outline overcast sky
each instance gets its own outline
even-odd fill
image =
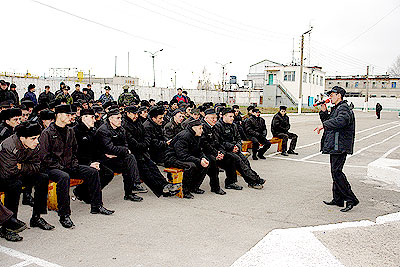
[[[214,83],[220,81],[222,75],[221,66],[215,62],[226,63],[232,61],[227,67],[227,75],[236,75],[240,81],[246,79],[250,65],[265,59],[287,64],[291,63],[294,37],[295,59],[299,60],[300,35],[313,26],[311,36],[305,36],[305,64],[318,65],[329,75],[365,74],[367,65],[371,65],[373,74],[384,74],[400,52],[400,0],[364,1],[244,1],[124,0],[0,0],[2,13],[0,17],[2,37],[0,71],[28,72],[38,75],[49,74],[50,67],[75,67],[85,72],[89,70],[98,77],[110,77],[114,75],[114,60],[117,55],[117,75],[127,75],[127,53],[130,52],[130,75],[139,77],[142,84],[152,84],[152,63],[150,55],[143,50],[153,51],[164,49],[156,56],[156,86],[172,86],[171,79],[177,70],[177,86],[189,88],[196,84],[204,68]],[[311,38],[311,50],[309,44]]]

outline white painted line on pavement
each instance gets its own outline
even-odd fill
[[[22,260],[25,260],[19,264],[29,262],[29,264],[35,264],[39,266],[46,267],[61,267],[60,265],[52,263],[49,262],[36,257],[31,256],[23,253],[6,247],[0,246],[0,253],[3,253],[8,255]],[[27,266],[25,265],[14,265],[17,266]]]
[[[21,262],[17,264],[10,266],[11,267],[22,267],[27,266],[31,264],[33,264],[33,262],[29,261],[24,261],[22,262]]]
[[[369,135],[359,139],[356,139],[355,142],[358,142],[366,139],[381,133],[392,129],[400,126],[400,123],[399,125],[393,126],[377,132],[375,132]],[[359,133],[371,130],[376,128],[382,126],[389,124],[395,123],[397,122],[392,122],[390,123],[385,124],[378,126],[376,126],[371,128],[365,129],[361,131],[355,133],[355,134],[359,134]],[[323,153],[319,152],[318,153],[312,154],[301,159],[302,160],[307,160],[311,158],[319,155]]]
[[[304,160],[292,158],[286,157],[281,156],[283,157],[269,157],[273,159],[278,159],[292,161],[308,163],[324,165],[330,165],[330,163],[328,162],[313,161],[309,160]],[[365,169],[368,167],[366,166],[357,165],[345,164],[344,168],[345,167],[363,168]]]
[[[341,267],[345,266],[332,255],[328,249],[316,238],[313,232],[322,231],[326,231],[349,228],[361,227],[365,227],[397,221],[400,221],[400,212],[378,217],[375,222],[367,220],[334,224],[306,227],[286,229],[277,229],[270,232],[252,248],[231,265],[233,267],[251,266],[255,267],[274,266],[285,266],[289,267],[298,266],[307,266]]]
[[[386,152],[385,154],[381,156],[381,158],[385,158],[391,154],[393,152],[399,148],[400,148],[400,145],[399,145],[395,147]]]
[[[361,152],[366,150],[372,147],[383,143],[387,141],[400,134],[400,132],[397,133],[377,143],[372,144],[359,150],[351,155],[347,155],[349,156],[346,158],[350,158],[361,153]]]

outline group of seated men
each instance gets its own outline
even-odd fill
[[[220,186],[219,173],[224,169],[226,173],[224,189],[243,190],[237,183],[238,172],[250,188],[262,189],[265,182],[251,167],[249,161],[242,153],[241,140],[249,140],[253,141],[253,159],[265,159],[264,154],[271,144],[266,138],[267,133],[264,119],[260,117],[260,111],[253,106],[249,107],[249,117],[243,121],[237,106],[230,108],[223,104],[205,103],[198,107],[186,97],[182,97],[182,90],[178,88],[178,93],[170,102],[133,99],[131,103],[110,101],[103,103],[96,101],[80,101],[69,105],[63,98],[47,103],[35,104],[24,97],[19,104],[0,103],[1,108],[0,117],[0,191],[5,194],[4,206],[0,206],[0,236],[11,241],[23,240],[18,234],[28,226],[17,218],[21,192],[23,196],[22,204],[33,206],[33,211],[29,226],[47,230],[55,229],[41,216],[47,213],[47,196],[49,180],[56,182],[59,221],[64,228],[73,228],[74,224],[71,219],[70,198],[70,179],[80,179],[84,181],[72,191],[76,198],[90,205],[92,214],[111,215],[114,211],[104,208],[102,200],[102,191],[111,181],[116,173],[122,173],[124,200],[138,202],[144,199],[137,194],[148,192],[143,183],[158,197],[162,196],[166,197],[176,195],[182,187],[184,198],[193,199],[195,194],[205,193],[200,187],[207,174],[210,179],[211,192],[221,195],[227,194]],[[282,155],[297,154],[294,150],[297,136],[289,132],[290,125],[284,107],[278,112],[272,122],[272,134],[284,140]],[[161,173],[158,166],[179,168],[184,171],[182,184],[170,184]],[[292,138],[290,149],[286,150],[287,138]],[[34,197],[30,196],[34,187]]]

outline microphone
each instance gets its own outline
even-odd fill
[[[327,99],[319,102],[318,102],[313,105],[315,107],[320,105],[325,104],[330,102],[330,98]]]

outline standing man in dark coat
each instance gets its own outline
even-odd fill
[[[217,136],[219,142],[222,146],[227,154],[234,159],[238,172],[242,175],[244,179],[250,188],[258,189],[262,189],[265,182],[265,180],[259,177],[259,175],[251,168],[250,163],[246,157],[241,153],[242,145],[239,133],[237,128],[235,124],[233,124],[234,116],[234,110],[229,108],[222,108],[221,112],[222,116],[214,126],[214,130]],[[228,189],[240,190],[243,188],[235,183],[237,181],[226,181],[225,188]]]
[[[195,197],[190,193],[203,194],[205,191],[199,188],[203,181],[207,172],[209,166],[209,162],[202,151],[200,144],[200,137],[202,134],[202,126],[200,120],[194,120],[189,123],[186,129],[182,131],[172,139],[170,146],[167,151],[165,165],[169,167],[181,168],[184,169],[183,180],[182,186],[184,198],[191,199]]]
[[[45,87],[45,91],[40,94],[38,100],[39,104],[47,103],[48,104],[54,101],[55,97],[55,95],[51,92],[50,91],[50,86],[46,85]]]
[[[38,104],[35,92],[35,87],[37,87],[33,84],[29,84],[28,87],[28,91],[25,93],[24,98],[27,99],[31,100],[34,104],[35,107]]]
[[[10,87],[10,92],[13,93],[14,97],[15,97],[15,101],[14,106],[20,105],[19,104],[19,96],[17,90],[16,91],[17,86],[15,84],[11,84]]]
[[[377,103],[376,106],[376,113],[377,119],[380,119],[380,115],[382,110],[382,105],[379,103]]]
[[[170,115],[172,115],[172,119],[165,125],[163,131],[164,135],[168,140],[173,138],[174,137],[185,128],[182,127],[182,123],[184,119],[184,114],[181,110],[177,109]]]
[[[33,207],[33,213],[30,222],[30,227],[38,227],[44,230],[51,230],[55,227],[47,223],[44,219],[39,216],[42,214],[47,214],[47,205],[48,175],[40,173],[40,165],[38,141],[41,129],[37,123],[33,123],[26,121],[16,127],[16,134],[12,135],[2,142],[0,150],[0,190],[5,191],[5,206],[12,211],[15,219],[17,219],[19,201],[22,186],[35,186],[35,199]]]
[[[8,86],[6,81],[2,80],[0,80],[0,103],[6,101],[10,101],[14,104],[17,105],[16,99],[13,93],[9,90],[8,91]]]
[[[80,165],[77,159],[77,142],[75,136],[74,130],[68,126],[71,122],[72,110],[70,105],[60,105],[55,107],[56,121],[46,128],[42,133],[39,140],[40,144],[40,154],[41,168],[48,174],[51,180],[57,183],[57,198],[61,225],[66,228],[71,228],[75,226],[70,217],[71,212],[70,207],[70,198],[69,193],[70,183],[70,179],[83,179],[85,184],[88,186],[90,195],[91,213],[109,215],[114,212],[103,208],[99,174],[97,170],[88,166]]]
[[[71,96],[73,99],[74,103],[78,102],[78,100],[85,100],[86,102],[86,98],[84,94],[84,93],[81,92],[80,88],[80,84],[76,84],[75,86],[75,90],[71,95]]]
[[[149,153],[152,160],[157,164],[163,164],[165,159],[165,152],[171,141],[171,139],[167,139],[163,134],[162,126],[164,114],[164,108],[159,106],[155,106],[150,108],[147,120],[143,124],[145,129],[146,137],[147,142],[150,144],[149,149]]]
[[[345,175],[342,170],[345,163],[347,154],[352,154],[354,145],[355,133],[355,121],[354,114],[347,103],[343,98],[346,92],[343,88],[336,86],[326,93],[330,96],[331,102],[336,106],[333,106],[330,113],[328,111],[325,104],[321,105],[320,117],[322,124],[315,129],[319,134],[321,130],[324,130],[321,142],[321,150],[323,154],[330,154],[331,173],[333,180],[333,198],[330,202],[324,201],[325,205],[335,205],[340,207],[344,207],[344,202],[346,202],[346,207],[340,210],[346,212],[350,210],[359,203],[359,201],[351,189],[351,187]]]
[[[119,110],[116,108],[108,111],[107,118],[104,123],[100,126],[95,135],[98,146],[98,150],[99,156],[103,165],[117,173],[122,173],[124,186],[124,199],[132,201],[139,202],[144,199],[135,194],[146,191],[140,184],[139,172],[136,159],[129,149],[127,143],[125,130],[121,127],[122,121],[122,116]]]
[[[288,154],[298,155],[298,153],[294,151],[296,146],[298,137],[296,134],[289,132],[290,127],[289,118],[286,113],[286,106],[280,106],[280,109],[278,113],[274,115],[271,125],[271,131],[274,137],[276,137],[282,139],[282,150],[281,154],[284,156],[288,156]],[[291,139],[289,150],[287,150],[287,147],[288,139]]]
[[[125,130],[129,149],[130,149],[136,158],[141,180],[152,190],[157,197],[164,196],[174,195],[178,193],[179,185],[175,185],[169,184],[161,173],[156,164],[150,159],[150,155],[148,153],[149,144],[145,137],[145,130],[142,124],[138,119],[138,108],[135,106],[130,106],[125,108],[126,113],[123,117],[122,125]]]
[[[87,95],[89,96],[89,100],[94,100],[94,91],[90,88],[92,88],[91,84],[87,84]]]
[[[271,144],[266,138],[267,134],[266,124],[264,119],[260,116],[260,112],[257,108],[252,111],[252,113],[244,124],[245,132],[251,142],[252,140],[252,149],[253,154],[252,156],[253,160],[258,160],[258,158],[262,159],[266,159],[263,154],[270,148]],[[260,144],[264,146],[259,150]]]

